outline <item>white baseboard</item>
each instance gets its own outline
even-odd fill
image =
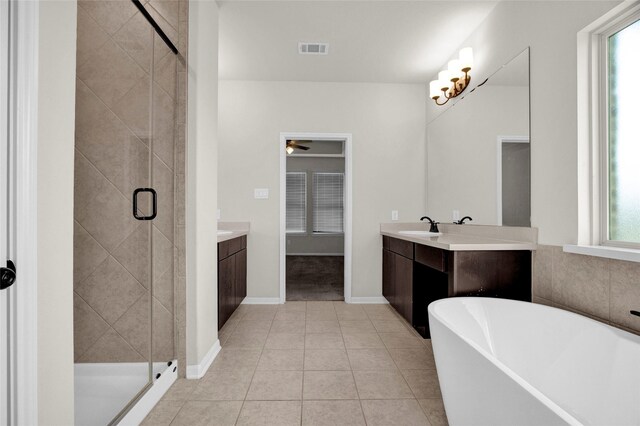
[[[117,426],[138,426],[161,399],[177,378],[177,361],[174,360],[171,366],[168,366],[158,379],[154,381],[152,387],[142,396],[122,419]]]
[[[285,255],[290,256],[323,256],[340,257],[344,257],[344,253],[288,253]]]
[[[376,297],[352,297],[346,301],[347,303],[358,304],[388,304],[387,299],[382,296]],[[242,302],[242,304],[280,304],[280,299],[276,297],[277,298],[246,297]]]
[[[387,304],[389,303],[385,297],[381,296],[376,296],[378,297],[351,297],[348,303],[355,304]]]
[[[212,363],[215,359],[221,349],[220,341],[216,340],[201,362],[196,365],[187,365],[186,374],[186,379],[198,379],[202,378],[209,368]]]
[[[240,303],[243,304],[280,304],[280,298],[278,297],[245,297],[245,299]]]

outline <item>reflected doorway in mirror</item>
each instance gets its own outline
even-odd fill
[[[498,136],[497,141],[497,199],[497,209],[498,225],[531,227],[530,181],[530,143],[528,136]]]

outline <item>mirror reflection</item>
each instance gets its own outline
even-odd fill
[[[479,84],[446,109],[428,125],[427,160],[427,212],[442,222],[454,222],[465,216],[472,216],[474,224],[516,226],[530,226],[530,145],[529,76],[529,49],[526,49],[494,73],[485,81]]]

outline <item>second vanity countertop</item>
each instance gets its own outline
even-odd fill
[[[537,250],[537,228],[524,228],[493,226],[439,224],[442,235],[433,237],[415,235],[401,234],[400,231],[407,231],[428,230],[428,223],[418,222],[414,223],[384,223],[379,226],[381,235],[450,251],[492,251],[515,250]]]
[[[240,237],[244,235],[248,235],[250,230],[250,222],[218,222],[218,230],[217,241],[218,243]]]

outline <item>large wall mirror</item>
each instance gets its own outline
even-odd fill
[[[529,47],[495,72],[487,79],[461,95],[460,99],[439,115],[428,125],[427,162],[427,212],[433,218],[441,222],[452,222],[458,216],[471,216],[474,224],[516,226],[530,226],[531,203],[530,190],[530,126]]]

